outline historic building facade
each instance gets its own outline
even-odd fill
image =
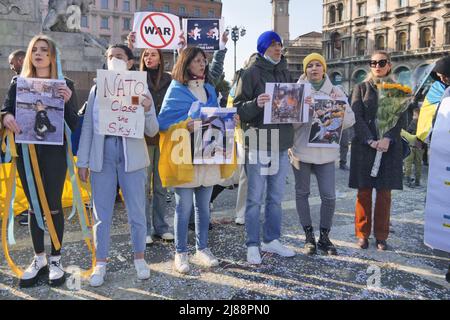
[[[450,0],[323,0],[323,50],[328,62],[330,77],[335,84],[341,84],[349,92],[354,85],[364,80],[370,70],[368,64],[371,52],[375,50],[387,50],[392,56],[394,75],[401,81],[406,81],[410,75],[418,74],[425,67],[450,51]]]

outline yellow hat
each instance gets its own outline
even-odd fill
[[[313,53],[304,58],[303,63],[303,70],[306,75],[306,70],[308,65],[310,62],[315,60],[319,61],[322,65],[326,74],[327,70],[327,66],[325,58],[320,54],[318,53]]]

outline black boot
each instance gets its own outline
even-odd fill
[[[323,251],[329,255],[337,255],[337,252],[335,247],[330,240],[328,236],[330,229],[326,229],[322,228],[320,230],[320,236],[319,240],[317,244],[319,249]]]
[[[406,184],[409,188],[413,188],[413,181],[411,177],[406,177]]]
[[[316,242],[313,227],[311,226],[303,227],[303,230],[304,228],[306,238],[304,248],[307,254],[311,255],[316,253]]]
[[[450,265],[447,273],[446,276],[446,281],[450,283]]]

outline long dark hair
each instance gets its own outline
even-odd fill
[[[201,53],[206,60],[207,58],[206,53],[202,49],[195,47],[190,47],[183,50],[178,59],[172,71],[172,78],[177,81],[187,85],[188,81],[192,79],[192,76],[189,71],[188,67],[198,54]],[[208,64],[205,68],[205,82],[209,81],[207,78],[209,71]]]
[[[144,60],[145,53],[149,50],[155,50],[158,52],[159,58],[160,63],[159,63],[157,75],[155,82],[154,83],[152,77],[149,77],[149,78],[153,85],[155,90],[159,90],[159,88],[162,76],[164,72],[164,64],[165,66],[162,50],[158,49],[146,49],[142,51],[140,59],[140,71],[145,71],[147,72],[151,69],[146,66]]]

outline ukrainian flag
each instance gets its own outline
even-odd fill
[[[421,108],[420,109],[420,113],[418,121],[417,130],[417,138],[422,141],[426,140],[430,133],[432,128],[432,123],[436,112],[442,97],[446,88],[444,84],[438,81],[435,81],[426,96]]]

